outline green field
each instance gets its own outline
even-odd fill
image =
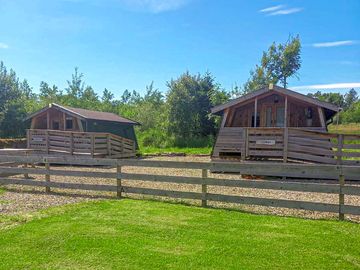
[[[286,268],[297,269],[354,269],[360,267],[360,225],[348,222],[310,220],[250,214],[227,210],[207,209],[167,203],[124,199],[120,201],[101,201],[71,205],[51,209],[41,213],[39,217],[21,225],[0,230],[0,269],[186,269],[282,269]]]

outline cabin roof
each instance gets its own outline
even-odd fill
[[[96,111],[79,108],[75,108],[67,106],[63,106],[55,103],[52,103],[42,109],[39,110],[28,116],[25,120],[31,119],[32,118],[46,111],[51,108],[55,108],[66,113],[78,118],[85,119],[94,120],[109,121],[135,125],[140,125],[139,123],[130,119],[117,115],[113,113]]]
[[[249,100],[261,95],[270,92],[268,91],[276,92],[280,94],[289,96],[299,100],[325,108],[334,112],[340,112],[341,108],[331,103],[325,102],[296,92],[288,89],[277,86],[273,86],[273,89],[269,89],[269,87],[264,87],[258,90],[254,91],[232,100],[226,103],[214,107],[210,110],[214,115],[228,108],[238,104]]]

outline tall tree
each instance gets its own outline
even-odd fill
[[[279,44],[273,43],[266,52],[264,50],[262,57],[260,65],[256,65],[255,69],[250,72],[250,76],[249,80],[245,83],[244,87],[244,91],[247,92],[253,91],[257,89],[270,83],[274,83],[275,84],[279,82],[286,88],[288,84],[288,78],[293,76],[297,76],[297,72],[301,66],[301,44],[299,36],[293,37],[290,36],[288,40],[284,44]]]

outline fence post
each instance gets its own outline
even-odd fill
[[[45,168],[47,172],[45,176],[45,179],[46,183],[50,183],[50,165],[48,161],[48,160],[45,159]],[[51,191],[49,186],[46,186],[45,189],[46,193],[50,193],[50,191]]]
[[[121,165],[118,164],[117,167],[117,197],[120,198],[122,197],[122,190],[121,175]]]
[[[111,139],[110,134],[107,134],[107,149],[108,155],[110,158],[112,153],[111,152]]]
[[[284,144],[283,157],[283,162],[286,163],[288,158],[288,129],[286,126],[284,129],[283,140]]]
[[[29,174],[28,173],[24,173],[24,178],[29,179]],[[26,169],[28,168],[28,163],[25,163],[23,167]]]
[[[50,151],[49,133],[49,131],[47,130],[45,131],[46,145],[46,151],[48,155]]]
[[[343,140],[343,134],[338,134],[338,140],[337,153],[336,157],[337,155],[337,165],[342,164],[342,156]]]
[[[30,131],[28,128],[26,131],[27,136],[26,134],[27,140],[27,149],[30,149]]]
[[[345,217],[343,212],[342,209],[345,202],[345,196],[343,192],[343,188],[345,184],[345,178],[342,172],[341,173],[339,176],[339,220],[344,220],[344,216]]]
[[[207,194],[207,186],[206,181],[208,176],[207,169],[202,169],[202,202],[201,206],[204,207],[208,206],[207,205],[207,198],[206,200]]]

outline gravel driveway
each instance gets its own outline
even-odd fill
[[[44,193],[44,188],[15,186],[7,186],[4,193],[0,194],[0,215],[25,215],[35,211],[53,206],[75,203],[83,201],[98,200],[106,198],[115,198],[115,194],[110,192],[70,190],[52,189],[52,193],[48,194]],[[208,187],[208,191],[213,193],[272,198],[332,203],[338,204],[338,195],[334,194],[328,194],[297,192],[264,190],[258,189],[249,189],[229,187]],[[290,216],[297,216],[309,218],[337,218],[337,214],[269,207],[238,205],[234,204],[214,202],[209,202],[208,205],[213,207],[230,208],[264,214],[270,214]],[[123,167],[121,172],[132,173],[185,176],[201,176],[201,170],[193,170],[135,167]],[[155,183],[140,181],[128,180],[123,180],[123,184],[128,186],[167,189],[171,190],[201,192],[201,186],[197,185],[164,183]],[[116,180],[111,179],[57,176],[51,176],[51,181],[58,182],[88,183],[93,184],[116,184]],[[209,161],[209,157],[185,156],[187,157],[154,157],[148,159],[157,160],[190,161],[206,162]],[[115,169],[100,168],[60,166],[56,167],[53,166],[52,169],[87,171],[94,171],[115,172]],[[346,196],[345,204],[360,205],[360,196]],[[232,179],[239,179],[239,175],[229,174],[209,174],[209,177]],[[200,201],[170,199],[158,198],[167,201],[179,201],[193,204],[200,205]],[[346,218],[360,223],[360,216],[352,216],[347,215]],[[29,175],[39,180],[44,180],[44,175]],[[125,194],[126,197],[138,198],[147,197],[137,195]]]

